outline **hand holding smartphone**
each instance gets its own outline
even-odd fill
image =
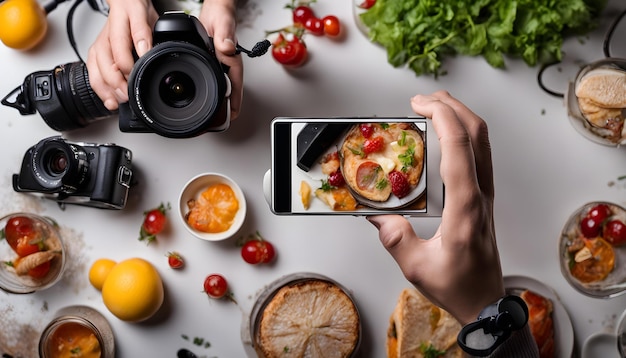
[[[400,117],[308,118],[278,117],[271,122],[272,167],[266,174],[264,185],[268,202],[272,211],[278,215],[371,215],[389,213],[411,216],[437,217],[442,214],[444,190],[439,171],[440,154],[439,143],[430,122],[422,117]],[[337,179],[336,172],[340,172],[343,182]]]

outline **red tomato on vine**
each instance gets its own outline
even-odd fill
[[[145,241],[149,244],[151,242],[156,240],[158,234],[162,232],[167,222],[166,213],[171,208],[169,203],[165,206],[162,202],[159,207],[144,212],[144,219],[140,229],[139,241]]]

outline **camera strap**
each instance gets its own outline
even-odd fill
[[[470,323],[462,328],[457,337],[457,341],[459,345],[464,351],[473,356],[484,357],[489,355],[494,352],[496,348],[509,338],[513,331],[516,331],[524,327],[527,323],[529,316],[528,308],[524,301],[519,296],[509,295],[502,298],[495,303],[483,309],[475,322]]]

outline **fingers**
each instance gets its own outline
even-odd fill
[[[471,140],[463,124],[452,107],[448,105],[435,95],[428,96],[416,95],[411,101],[412,108],[416,113],[432,118],[434,128],[439,138],[441,149],[441,158],[440,169],[442,178],[446,187],[446,196],[450,195],[456,200],[450,200],[451,204],[459,207],[451,207],[446,199],[445,208],[459,210],[463,210],[468,201],[475,199],[470,197],[459,200],[468,194],[478,192],[478,186],[474,155]]]
[[[460,122],[469,137],[475,161],[477,176],[481,191],[492,199],[494,195],[493,173],[491,148],[488,136],[488,129],[486,123],[461,102],[454,98],[447,92],[443,91],[439,91],[430,96],[415,96],[412,100],[413,109],[418,113],[434,119],[440,118],[434,112],[438,110],[429,106],[438,102],[445,106],[449,106],[456,115],[451,117]],[[447,131],[440,124],[441,121],[435,120],[433,124],[436,130]],[[445,127],[451,125],[446,122]],[[430,112],[427,116],[424,112]]]
[[[110,1],[111,8],[104,27],[94,43],[90,48],[87,63],[91,86],[109,110],[117,109],[119,103],[128,101],[127,82],[135,62],[133,52],[134,48],[138,56],[142,56],[151,48],[152,40],[152,28],[158,16],[151,2],[139,0]]]
[[[231,112],[231,120],[235,120],[239,115],[241,107],[243,95],[243,61],[241,56],[236,54],[236,46],[237,42],[236,33],[236,28],[235,5],[233,0],[212,0],[204,2],[199,18],[206,28],[208,35],[212,37],[218,60],[229,67],[228,76],[231,82],[231,94],[230,98]]]
[[[103,102],[107,109],[114,110],[118,108],[118,103],[126,101],[127,99],[126,89],[127,85],[126,79],[115,62],[112,52],[111,45],[108,35],[108,29],[109,25],[108,22],[89,50],[88,57],[86,62],[89,76],[90,86]]]

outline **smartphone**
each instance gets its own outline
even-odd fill
[[[439,174],[440,152],[439,142],[430,121],[422,117],[341,117],[323,118],[277,117],[271,121],[271,144],[272,164],[264,179],[264,192],[271,210],[275,215],[350,215],[355,216],[391,213],[407,216],[426,217],[437,217],[442,215],[444,196],[444,186]],[[390,171],[403,171],[412,180],[407,194],[394,195],[391,191]],[[376,148],[377,153],[364,154],[365,140],[359,133],[365,133],[361,127],[377,128],[373,137],[384,136],[384,148]],[[341,171],[345,185],[336,187],[329,183],[333,168]],[[411,170],[407,171],[398,158],[405,157],[410,146]]]

